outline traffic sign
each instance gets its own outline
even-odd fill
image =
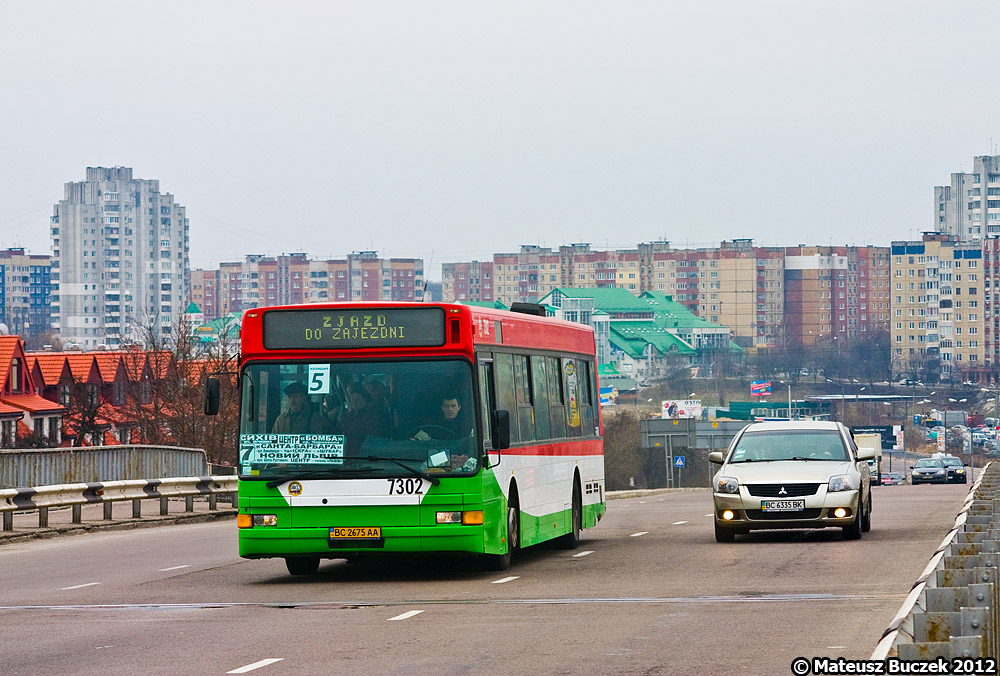
[[[685,456],[675,456],[674,461],[674,467],[685,467]]]

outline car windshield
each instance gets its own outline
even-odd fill
[[[928,459],[921,459],[916,462],[914,466],[916,468],[933,468],[942,469],[943,465],[940,460]]]
[[[307,477],[354,478],[421,474],[429,477],[440,474],[467,476],[478,472],[480,459],[470,364],[461,360],[429,361],[251,363],[244,369],[242,383],[239,469],[241,477],[267,479]]]
[[[957,458],[942,458],[940,460],[944,466],[962,466],[963,464],[961,460]]]
[[[836,430],[763,430],[761,431],[748,431],[742,435],[729,461],[733,463],[742,462],[798,460],[844,461],[848,458],[840,432]]]

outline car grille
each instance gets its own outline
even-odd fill
[[[820,484],[816,483],[790,483],[788,484],[747,484],[746,487],[750,495],[758,497],[766,497],[771,498],[798,497],[815,495]]]
[[[773,520],[809,520],[819,518],[822,508],[811,508],[798,511],[794,511],[774,512],[758,510],[745,510],[747,518],[750,520],[764,521]]]

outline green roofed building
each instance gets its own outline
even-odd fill
[[[645,292],[638,298],[625,288],[565,288],[559,287],[538,301],[550,307],[549,315],[569,321],[591,325],[595,329],[598,363],[611,366],[631,377],[654,379],[679,365],[693,365],[711,361],[711,352],[722,349],[734,349],[728,329],[700,318],[670,296],[659,292]]]
[[[509,307],[500,301],[495,301],[491,302],[487,301],[477,301],[457,300],[454,304],[476,307],[505,310],[509,310]]]

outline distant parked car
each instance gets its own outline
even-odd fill
[[[881,485],[899,485],[905,483],[905,479],[901,473],[897,472],[883,472],[881,476]]]

